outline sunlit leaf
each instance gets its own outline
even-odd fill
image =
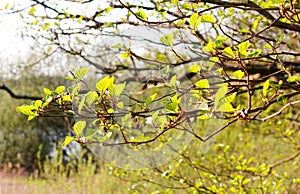
[[[224,54],[230,55],[228,56],[234,57],[235,55],[232,49],[230,48],[232,47],[227,47],[223,50]]]
[[[270,83],[270,81],[268,80],[264,82],[263,87],[263,96],[266,97],[267,95],[267,91],[269,87]]]
[[[87,105],[91,105],[98,96],[97,92],[93,91],[89,91],[86,95],[86,102],[89,104]]]
[[[66,136],[64,143],[63,142],[62,146],[66,146],[71,143],[74,139],[74,138],[70,136]]]
[[[145,12],[140,9],[139,11],[135,13],[138,18],[143,20],[147,20],[147,16]]]
[[[201,22],[215,23],[215,19],[213,15],[209,14],[203,14],[205,15],[201,15],[199,18]]]
[[[205,88],[209,88],[209,83],[207,79],[203,79],[199,80],[199,81],[195,83],[195,86],[198,88],[202,88],[200,89]]]
[[[293,82],[300,81],[300,76],[291,76],[286,80],[289,82]]]
[[[48,95],[52,94],[52,91],[50,89],[46,88],[43,89],[45,94]]]
[[[100,92],[104,92],[112,83],[113,85],[114,79],[113,75],[111,78],[108,76],[106,77],[105,77],[99,81],[96,85],[96,87]]]
[[[75,71],[75,77],[80,80],[89,72],[90,68],[80,68],[79,70]]]
[[[25,106],[20,106],[16,108],[17,111],[25,115],[31,116],[35,116],[36,113],[32,111],[37,109],[36,108],[36,107],[32,105],[23,105]]]
[[[145,102],[146,106],[149,106],[156,97],[157,95],[157,93],[154,93],[154,94],[147,98]]]
[[[122,52],[121,57],[124,59],[126,59],[130,57],[131,52],[129,51],[127,51],[123,53]]]
[[[233,77],[236,77],[234,78],[240,79],[244,76],[244,72],[242,70],[238,70],[233,73]]]
[[[219,105],[220,101],[223,97],[225,97],[226,94],[228,90],[228,88],[227,84],[223,84],[223,86],[219,88],[216,94],[215,99],[215,107],[217,107]]]
[[[58,86],[55,90],[56,93],[59,94],[63,92],[64,92],[65,88],[65,86]]]
[[[191,15],[190,20],[190,25],[192,29],[197,29],[201,21],[200,17],[198,17],[198,13],[195,13]]]
[[[77,136],[80,136],[86,125],[86,121],[77,121],[74,125],[74,131]]]
[[[198,73],[199,72],[199,68],[197,64],[193,64],[190,68],[189,66],[189,71],[193,73]]]
[[[171,46],[172,48],[173,44],[173,34],[171,33],[167,34],[166,36],[162,36],[160,39],[160,40],[163,44],[167,46]]]
[[[35,11],[36,13],[36,8],[33,6],[32,6],[28,13],[30,15],[34,15]]]

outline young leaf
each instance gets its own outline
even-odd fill
[[[190,20],[190,27],[193,29],[197,29],[201,21],[199,17],[198,18],[198,13],[195,13],[191,15]]]
[[[44,88],[44,93],[47,95],[51,95],[52,91],[49,89],[48,88]]]
[[[266,97],[267,95],[267,91],[269,87],[270,83],[270,81],[268,80],[264,82],[263,87],[263,96]]]
[[[115,86],[111,88],[110,91],[111,95],[114,96],[119,97],[125,88],[126,84],[125,81],[123,84],[119,84],[113,85]]]
[[[154,94],[147,98],[145,102],[146,106],[149,106],[156,97],[157,95],[157,93],[154,93]]]
[[[169,34],[165,35],[167,36],[162,36],[160,39],[160,40],[164,45],[173,47],[173,34],[171,33]]]
[[[291,76],[286,80],[289,82],[293,82],[300,81],[300,76]]]
[[[27,117],[29,118],[26,120],[30,121],[36,117],[37,116],[33,115],[35,116],[31,115]]]
[[[86,102],[89,104],[87,105],[91,105],[98,96],[97,92],[93,91],[89,91],[86,95]]]
[[[236,94],[237,93],[234,93],[221,99],[220,102],[221,106],[223,104],[227,104],[233,102],[234,98],[235,100]]]
[[[212,52],[216,46],[215,42],[209,41],[207,45],[203,48],[203,51],[208,52]]]
[[[233,77],[236,77],[234,78],[240,79],[244,76],[244,72],[242,70],[238,70],[233,73]]]
[[[80,68],[79,70],[75,71],[75,77],[79,80],[80,80],[89,72],[90,68]]]
[[[131,52],[129,51],[127,51],[121,54],[121,58],[126,59],[129,57],[130,57]]]
[[[32,6],[28,13],[30,15],[34,15],[35,11],[36,13],[36,8],[33,6]]]
[[[174,87],[176,87],[176,75],[172,76],[172,78],[170,80],[171,85]]]
[[[42,100],[36,100],[34,103],[35,109],[38,109],[41,105],[42,107],[42,102],[43,104]]]
[[[59,94],[63,92],[64,92],[65,88],[65,86],[58,86],[55,90],[56,93]]]
[[[219,88],[216,94],[215,98],[215,102],[214,106],[217,107],[219,105],[220,101],[226,94],[228,90],[228,88],[227,84],[224,84],[223,86]]]
[[[215,23],[215,19],[213,15],[209,14],[203,14],[205,15],[201,15],[199,18],[200,21],[202,22]]]
[[[74,130],[75,134],[79,137],[81,134],[86,125],[86,121],[77,121],[74,125]]]
[[[143,20],[147,20],[147,16],[145,12],[140,9],[139,11],[134,14],[139,18]]]
[[[231,48],[232,47],[226,47],[223,51],[223,53],[228,55],[232,57],[236,56],[235,55]]]
[[[152,122],[155,122],[155,120],[158,116],[159,114],[159,110],[155,111],[152,115]]]
[[[66,146],[71,143],[74,139],[74,138],[70,136],[66,136],[64,143],[63,142],[62,146]]]
[[[85,97],[86,99],[85,95],[84,98],[83,96],[79,104],[78,109],[78,113],[80,114],[83,107],[84,107],[85,103]]]
[[[111,79],[108,75],[107,77],[105,77],[99,81],[96,85],[96,87],[100,92],[104,92],[111,84],[113,84],[114,81],[114,77],[111,77]]]
[[[97,129],[87,129],[85,135],[86,139],[92,139],[94,135],[95,135],[99,132],[98,131]]]
[[[190,68],[189,66],[189,71],[193,73],[198,73],[199,72],[199,68],[197,64],[193,64]]]
[[[63,97],[62,95],[63,101],[67,101],[71,102],[72,100],[71,101],[71,96],[69,95],[64,95]]]
[[[199,80],[199,81],[195,83],[195,86],[198,88],[202,88],[200,89],[205,88],[209,88],[209,83],[207,79],[201,79],[203,80]]]
[[[23,105],[25,106],[20,106],[16,108],[17,111],[25,115],[31,116],[35,116],[35,112],[32,111],[36,109],[35,106],[31,105]]]

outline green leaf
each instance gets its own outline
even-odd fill
[[[286,80],[289,82],[293,82],[300,81],[300,76],[291,76]]]
[[[206,120],[211,118],[210,114],[205,114],[200,116],[197,118],[201,120]]]
[[[232,57],[236,56],[235,55],[231,48],[232,47],[226,47],[223,51],[223,53],[228,55]]]
[[[252,27],[253,31],[256,31],[259,21],[257,18],[253,23]]]
[[[63,101],[67,101],[71,102],[72,100],[71,101],[71,96],[69,95],[64,95],[63,97],[62,95]]]
[[[96,84],[96,88],[101,92],[103,92],[107,89],[108,89],[109,86],[113,84],[114,80],[114,77],[111,77],[111,79],[108,75],[107,77],[105,77],[102,79]]]
[[[238,45],[237,46],[238,51],[241,53],[245,52],[251,45],[252,47],[252,43],[251,43],[247,41],[248,42],[243,42]]]
[[[25,115],[31,116],[35,116],[36,114],[36,113],[32,111],[37,109],[36,108],[36,107],[32,105],[25,105],[23,106],[19,106],[16,108],[16,112],[17,111]]]
[[[79,137],[84,129],[86,125],[86,121],[77,121],[74,125],[74,130],[75,134]]]
[[[190,20],[190,27],[193,29],[197,29],[201,21],[199,17],[198,18],[198,13],[195,13],[191,15]]]
[[[52,93],[52,91],[50,89],[46,88],[43,89],[45,94],[47,95],[51,95]]]
[[[43,104],[42,100],[36,100],[34,104],[35,108],[36,109],[37,109],[42,106],[42,102]]]
[[[36,116],[31,115],[30,117],[29,115],[27,120],[30,121],[36,117]]]
[[[74,138],[70,136],[66,136],[64,143],[63,142],[62,146],[66,146],[71,143],[74,139]]]
[[[139,11],[134,14],[138,17],[138,18],[143,20],[147,20],[147,16],[145,12],[140,9]]]
[[[130,51],[127,51],[121,54],[121,58],[126,59],[130,57],[131,53]]]
[[[233,73],[233,77],[236,77],[234,78],[240,79],[244,76],[244,72],[242,70],[238,70]]]
[[[223,86],[218,89],[217,93],[216,93],[214,106],[217,107],[219,105],[220,101],[226,94],[228,90],[228,88],[227,84],[223,84]]]
[[[55,90],[56,93],[59,94],[63,92],[64,92],[65,88],[65,86],[58,86]]]
[[[198,73],[199,72],[199,68],[197,64],[193,64],[190,68],[189,66],[189,71],[193,73]]]
[[[85,135],[86,139],[92,139],[94,135],[95,136],[98,132],[98,130],[96,129],[87,129]]]
[[[170,80],[171,85],[174,87],[176,87],[176,75],[172,76],[172,78]]]
[[[230,103],[227,103],[220,105],[217,110],[223,112],[233,112],[235,110],[231,104]]]
[[[66,76],[65,79],[71,81],[73,81],[76,80],[72,77]]]
[[[166,109],[172,111],[177,111],[178,109],[178,103],[174,102],[170,102],[172,103],[167,103],[166,105]]]
[[[167,34],[166,36],[162,36],[160,39],[160,40],[164,45],[173,47],[173,34],[171,33]]]
[[[34,15],[35,11],[36,13],[36,8],[33,6],[32,6],[28,13],[30,15]]]
[[[234,98],[235,100],[236,94],[237,93],[234,93],[221,99],[220,102],[221,106],[223,104],[227,104],[233,102]]]
[[[118,102],[117,105],[117,107],[122,109],[124,106],[123,102]]]
[[[195,83],[195,86],[198,88],[202,88],[200,89],[205,88],[209,88],[209,83],[207,79],[201,79],[203,80],[199,80],[199,81]]]
[[[149,106],[156,97],[157,95],[157,93],[154,93],[154,94],[147,98],[145,102],[146,106]]]
[[[270,81],[268,80],[264,82],[263,87],[263,96],[266,97],[267,95],[267,91],[269,87],[270,83]]]
[[[52,95],[51,97],[50,95],[45,101],[42,106],[42,107],[46,107],[46,106],[50,104],[48,103],[51,103],[53,99]]]
[[[89,91],[86,95],[86,102],[89,104],[87,105],[91,105],[98,96],[97,92],[93,91]]]
[[[165,66],[161,71],[162,73],[166,75],[167,73],[168,75],[169,70],[169,66]]]
[[[114,96],[119,97],[124,90],[126,85],[125,81],[123,84],[117,84],[112,87],[111,88],[109,91],[113,97]]]
[[[199,18],[201,22],[215,23],[215,19],[213,15],[209,14],[203,14],[205,15],[201,15]]]
[[[82,98],[80,102],[78,108],[78,113],[80,114],[83,107],[84,107],[85,103],[85,96],[83,97]]]
[[[155,122],[155,120],[158,116],[159,114],[159,110],[155,111],[152,115],[152,122]]]
[[[80,80],[89,72],[90,68],[80,68],[79,70],[75,71],[75,77]]]
[[[210,41],[209,41],[207,45],[203,48],[203,51],[208,52],[212,52],[216,46],[216,44],[214,42]]]

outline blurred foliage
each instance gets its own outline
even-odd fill
[[[52,118],[38,119],[32,122],[24,122],[24,116],[16,112],[15,109],[16,105],[19,105],[30,102],[27,100],[12,99],[5,91],[1,91],[0,111],[2,113],[0,121],[0,167],[10,164],[13,168],[18,164],[27,169],[32,170],[37,167],[37,162],[36,157],[39,145],[43,143],[43,149],[41,155],[41,160],[53,149],[53,145],[63,136],[66,134],[66,124],[63,118]],[[37,77],[29,74],[21,76],[19,79],[2,80],[11,90],[17,94],[29,94],[37,96],[42,95],[44,87],[50,87],[61,82],[62,78],[60,77]],[[37,85],[34,89],[31,85]]]

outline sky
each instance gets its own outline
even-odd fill
[[[27,14],[30,9],[30,5],[33,4],[30,0],[1,0],[0,3],[0,58],[2,62],[0,64],[0,79],[11,73],[16,74],[18,68],[24,61],[28,61],[27,59],[31,50],[30,45],[34,44],[30,38],[21,38],[21,31],[25,25],[24,22],[20,16],[20,13]],[[98,7],[99,1],[94,1],[90,3],[84,4],[62,0],[54,0],[52,1],[58,3],[64,7],[68,7],[70,12],[76,12],[93,13]],[[27,8],[23,12],[17,13],[11,13],[13,10]],[[101,3],[101,6],[106,6]]]

